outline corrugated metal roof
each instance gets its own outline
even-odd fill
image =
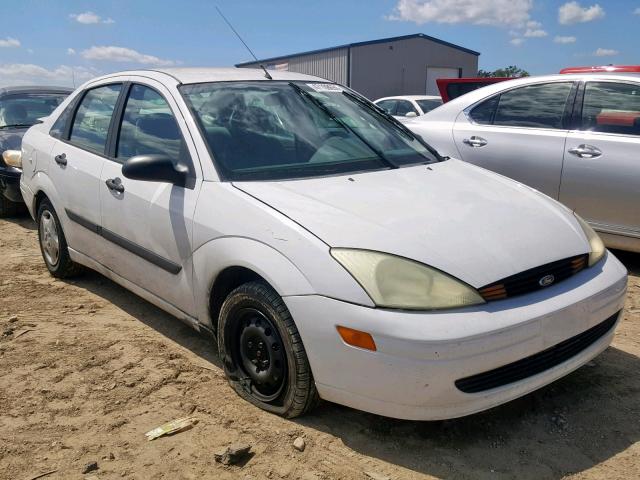
[[[363,46],[394,41],[400,41],[418,38],[424,39],[462,51],[473,55],[480,56],[479,52],[468,49],[422,33],[393,37],[361,42],[347,44],[332,47],[280,56],[239,63],[234,66],[241,67],[258,63],[271,62],[296,57],[313,54],[325,52],[333,50],[347,48]]]

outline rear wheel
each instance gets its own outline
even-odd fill
[[[218,344],[225,371],[231,385],[239,395],[260,408],[287,418],[299,416],[312,409],[319,401],[306,353],[296,326],[281,297],[270,287],[262,282],[249,282],[232,291],[222,305],[218,323]]]
[[[70,277],[76,275],[82,271],[82,267],[71,260],[69,254],[65,236],[56,213],[48,199],[44,199],[41,203],[38,209],[38,233],[41,252],[46,265],[49,271],[54,277],[63,278]]]

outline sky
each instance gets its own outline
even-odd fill
[[[553,73],[568,65],[640,64],[640,0],[559,1],[551,0],[263,0],[92,0],[0,0],[0,86],[31,83],[68,85],[79,84],[95,76],[120,70],[166,66],[230,66],[252,58],[214,9],[217,4],[259,58],[263,58],[394,36],[422,33],[481,52],[478,67],[487,71],[514,64],[534,74]]]

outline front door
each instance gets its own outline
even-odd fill
[[[100,261],[102,239],[98,235],[101,214],[99,193],[102,170],[105,162],[105,152],[110,122],[122,87],[121,83],[89,89],[84,95],[75,113],[70,129],[64,128],[50,153],[52,160],[49,164],[49,175],[56,188],[59,204],[54,206],[63,223],[68,245],[78,251]]]
[[[129,88],[121,119],[115,130],[118,134],[113,158],[105,161],[99,188],[102,208],[102,234],[107,241],[108,253],[105,265],[118,274],[190,315],[194,314],[192,279],[192,220],[200,184],[197,180],[193,159],[198,164],[193,145],[185,141],[187,129],[182,116],[174,114],[179,110],[169,92],[160,84],[146,85],[133,83]],[[123,177],[121,164],[131,157],[149,154],[165,155],[190,165],[191,179],[187,188],[168,183],[132,180]]]
[[[632,83],[599,81],[586,83],[582,108],[578,121],[578,130],[569,133],[565,150],[560,199],[566,205],[574,209],[597,229],[604,232],[640,238],[640,83]]]
[[[462,160],[481,166],[526,184],[554,198],[558,198],[564,148],[568,130],[567,126],[573,102],[573,81],[531,85],[512,89],[487,99],[459,115],[454,126],[454,139]]]

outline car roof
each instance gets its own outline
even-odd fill
[[[415,100],[428,100],[441,99],[441,97],[437,95],[403,95],[399,96],[395,96],[383,97],[376,100],[375,101],[387,100],[392,99]]]
[[[265,77],[265,73],[262,69],[240,68],[230,67],[232,68],[164,68],[115,72],[92,80],[88,83],[92,83],[112,77],[116,76],[137,75],[157,78],[160,75],[169,76],[179,84],[192,84],[212,82],[231,81],[270,81]],[[269,74],[272,76],[273,80],[297,81],[328,82],[328,80],[318,77],[294,72],[269,70]]]
[[[55,86],[44,86],[26,85],[24,86],[9,86],[0,88],[0,95],[20,93],[64,93],[68,94],[72,92],[74,88]]]

